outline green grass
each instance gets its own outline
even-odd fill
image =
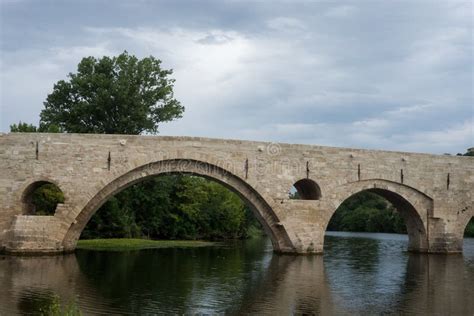
[[[213,246],[218,244],[214,242],[181,240],[158,240],[136,239],[93,239],[89,240],[79,240],[77,244],[77,249],[108,251],[120,251],[139,250],[148,249],[171,248],[193,248],[198,247]]]

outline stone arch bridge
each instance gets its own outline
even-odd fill
[[[0,135],[0,249],[14,253],[51,253],[72,251],[89,219],[107,199],[121,190],[148,177],[169,173],[189,173],[212,179],[226,186],[238,194],[250,206],[270,237],[275,251],[285,253],[319,253],[323,252],[324,234],[330,218],[341,203],[354,194],[366,190],[379,194],[389,200],[405,219],[409,237],[409,251],[440,253],[462,252],[463,231],[474,214],[474,158],[423,154],[232,140],[180,137],[74,134],[11,133]],[[63,191],[65,199],[52,216],[31,215],[31,192],[43,183],[54,183]],[[293,184],[303,199],[292,200],[287,196]]]

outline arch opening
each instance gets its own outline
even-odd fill
[[[474,215],[467,224],[464,231],[464,237],[473,238],[474,238]]]
[[[28,215],[33,215],[50,216],[54,215],[58,204],[64,203],[64,195],[60,188],[54,183],[47,181],[37,181],[30,184],[24,191],[22,197],[23,214]]]
[[[416,252],[424,252],[428,250],[428,242],[426,230],[426,224],[413,204],[400,194],[387,189],[375,188],[367,188],[356,192],[344,199],[337,209],[333,212],[326,228],[329,231],[365,232],[374,233],[387,233],[408,234],[408,250]]]
[[[99,191],[93,197],[77,215],[74,221],[69,228],[63,240],[63,246],[66,252],[74,250],[77,242],[83,230],[90,219],[95,213],[108,199],[124,189],[144,180],[160,175],[181,174],[186,174],[201,177],[212,180],[222,185],[236,194],[248,205],[270,239],[274,250],[280,252],[293,252],[294,248],[286,231],[279,223],[278,218],[268,203],[258,192],[242,179],[221,167],[200,161],[184,159],[173,159],[152,163],[138,167],[116,178],[107,184]]]
[[[190,174],[159,174],[145,179],[117,193],[105,202],[90,219],[81,234],[80,239],[109,238],[142,238],[154,240],[208,240],[245,239],[264,235],[263,228],[255,217],[249,206],[236,194],[214,180]]]
[[[289,193],[290,199],[311,200],[319,200],[321,197],[321,190],[318,184],[314,181],[310,179],[306,178],[307,179],[302,179],[296,182],[292,187]]]

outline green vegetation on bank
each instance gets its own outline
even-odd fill
[[[342,203],[331,219],[328,226],[328,230],[333,231],[369,232],[404,233],[406,233],[406,227],[404,221],[401,217],[396,209],[385,199],[374,193],[364,191],[353,196]]]
[[[147,249],[170,248],[188,248],[212,246],[216,245],[218,243],[205,241],[175,240],[157,240],[135,239],[128,239],[123,238],[119,239],[102,239],[78,240],[77,249],[108,251],[117,251],[140,250]]]
[[[219,184],[201,177],[185,175],[165,175],[152,178],[130,187],[117,194],[106,202],[91,219],[81,235],[81,239],[114,238],[142,238],[160,240],[166,239],[173,240],[215,240],[248,238],[254,234],[256,230],[260,231],[260,226],[251,211],[236,194]]]

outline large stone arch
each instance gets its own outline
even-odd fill
[[[433,213],[433,200],[426,194],[412,187],[399,183],[382,179],[369,179],[348,183],[338,188],[333,201],[333,208],[327,219],[325,229],[337,209],[345,200],[358,193],[363,191],[367,191],[375,193],[383,197],[393,204],[403,218],[407,227],[409,242],[407,250],[417,252],[428,252],[430,248],[429,241],[429,220]]]
[[[103,188],[93,196],[85,206],[78,214],[69,228],[66,233],[62,243],[65,251],[70,251],[74,250],[81,233],[90,219],[95,213],[108,199],[122,190],[147,178],[164,174],[192,174],[211,179],[225,186],[240,196],[251,208],[259,221],[272,241],[273,247],[276,252],[295,252],[294,247],[284,227],[279,224],[279,219],[268,202],[250,185],[244,180],[225,169],[209,163],[201,161],[189,159],[168,159],[146,164],[129,171],[124,174],[105,184]]]

